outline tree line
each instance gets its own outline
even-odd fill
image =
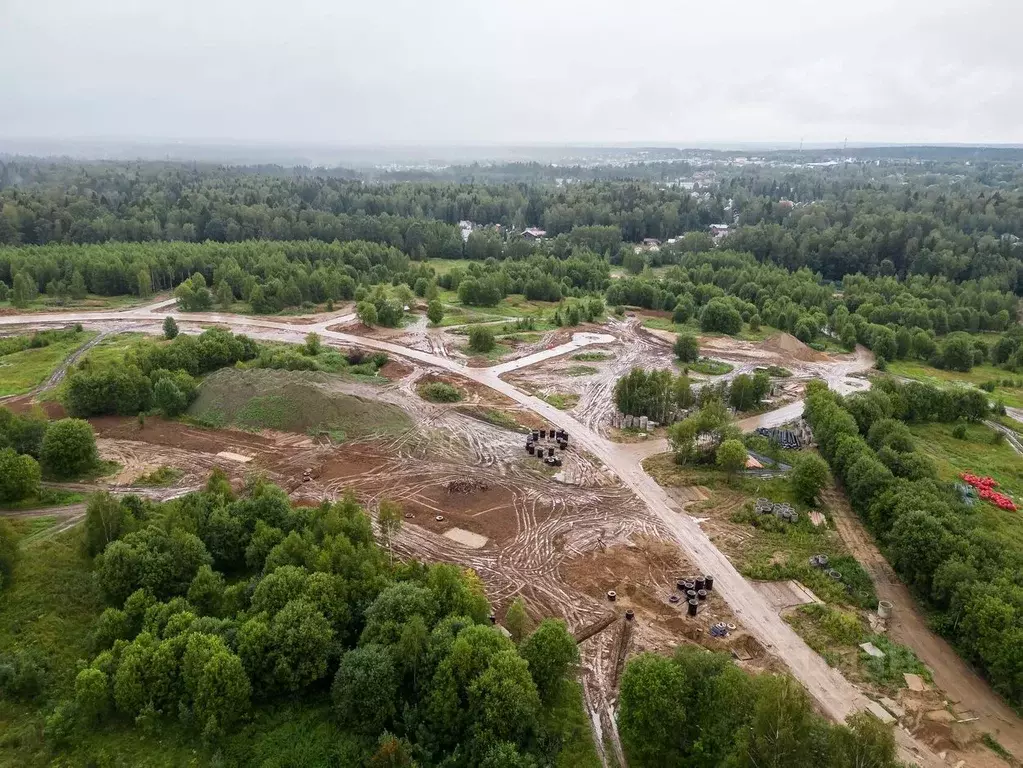
[[[400,239],[409,254],[422,247],[427,255],[440,257],[445,247],[461,252],[462,241],[455,225],[461,219],[518,232],[529,226],[543,227],[553,236],[580,226],[614,226],[627,241],[637,242],[645,237],[667,238],[688,230],[703,229],[724,216],[721,200],[696,200],[684,189],[639,181],[592,180],[564,186],[545,183],[364,182],[336,176],[255,172],[249,169],[155,163],[91,164],[15,158],[0,162],[0,244],[29,245],[132,241],[237,242],[250,239],[297,240],[312,238],[324,241],[360,239],[377,240],[370,232]]]
[[[820,766],[824,768],[899,768],[893,731],[867,712],[851,716],[845,724],[832,724],[816,713],[804,689],[789,676],[769,674],[751,675],[743,671],[727,656],[688,646],[678,648],[670,658],[646,652],[629,661],[621,679],[619,730],[630,764],[642,768],[681,766],[696,768],[760,768],[764,766]]]
[[[893,567],[933,614],[933,624],[965,658],[986,674],[994,689],[1016,706],[1023,704],[1023,593],[1017,576],[1023,569],[1023,550],[1009,538],[994,534],[982,522],[977,511],[967,505],[952,484],[938,481],[934,464],[917,450],[905,422],[981,420],[990,412],[985,393],[971,388],[943,389],[915,382],[904,384],[882,378],[870,392],[844,398],[829,391],[821,381],[809,383],[805,415],[812,428],[821,453],[847,489],[854,509],[879,541]]]

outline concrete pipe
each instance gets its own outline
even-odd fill
[[[881,600],[878,604],[878,616],[883,619],[890,619],[894,607],[892,602],[887,600]]]

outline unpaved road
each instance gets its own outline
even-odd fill
[[[661,487],[645,473],[635,456],[590,430],[569,415],[503,381],[494,369],[470,368],[452,360],[387,342],[323,329],[319,331],[325,340],[379,350],[453,372],[492,388],[539,414],[549,422],[570,432],[571,440],[601,460],[659,519],[691,561],[705,573],[714,574],[716,587],[746,629],[784,662],[828,716],[839,722],[865,706],[868,701],[840,673],[830,667],[786,624],[767,601],[738,572],[691,518],[676,506]],[[152,311],[169,305],[164,304],[121,311],[38,314],[0,317],[0,326],[37,325],[78,322],[101,327],[108,323],[133,326],[137,329],[158,333],[162,317]],[[239,331],[290,342],[301,341],[311,327],[322,328],[323,324],[300,326],[267,319],[217,313],[174,313],[182,326],[213,323],[228,326]],[[902,759],[928,766],[942,765],[936,756],[906,733],[895,729]],[[579,349],[581,345],[573,340],[560,351],[548,350],[543,359]]]

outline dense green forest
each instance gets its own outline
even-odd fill
[[[361,239],[392,244],[409,254],[451,258],[462,252],[456,224],[461,219],[517,231],[527,226],[541,226],[553,237],[583,226],[614,226],[625,241],[636,242],[647,237],[666,239],[738,217],[728,246],[792,269],[805,266],[833,281],[851,273],[942,276],[954,280],[995,276],[1007,290],[1021,290],[1019,268],[1023,216],[1019,164],[1001,161],[996,158],[971,164],[953,161],[878,166],[859,164],[829,168],[780,168],[753,166],[725,171],[698,196],[672,183],[641,180],[615,180],[615,169],[605,169],[603,177],[561,185],[544,182],[363,181],[330,174],[258,173],[245,168],[193,167],[165,163],[85,164],[14,158],[0,163],[0,244],[86,243],[153,240],[234,242],[251,239],[340,241]],[[675,168],[676,179],[692,169],[682,163]]]
[[[0,164],[0,243],[29,244],[164,240],[233,242],[250,239],[294,240],[311,238],[325,241],[359,239],[401,241],[409,254],[421,246],[430,257],[453,256],[441,243],[460,250],[461,240],[455,225],[460,219],[518,230],[528,226],[542,226],[552,235],[568,232],[575,226],[610,225],[620,227],[625,239],[634,241],[646,237],[666,238],[687,230],[701,229],[725,215],[720,201],[698,201],[681,188],[663,189],[649,184],[596,181],[561,188],[550,185],[419,183],[370,184],[328,176],[316,177],[252,174],[232,168],[195,169],[164,164],[95,165],[57,164],[35,160],[11,160]]]
[[[221,765],[366,765],[523,766],[593,764],[579,689],[568,677],[577,659],[576,643],[561,621],[545,620],[516,644],[490,623],[491,610],[477,577],[452,565],[393,561],[375,541],[369,517],[352,497],[313,508],[292,507],[283,490],[255,479],[237,496],[223,475],[214,473],[204,490],[164,504],[98,494],[90,500],[79,544],[90,559],[96,587],[108,607],[91,619],[90,656],[75,667],[28,642],[6,649],[0,659],[0,677],[7,716],[30,717],[36,708],[47,714],[44,731],[47,748],[77,764],[126,758],[108,751],[128,748],[130,733],[159,733],[170,753],[199,749]],[[379,506],[383,526],[399,524],[401,510],[385,500]],[[31,740],[5,742],[5,749],[32,748]]]

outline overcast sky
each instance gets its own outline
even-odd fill
[[[0,136],[31,138],[138,138],[302,143],[566,143],[647,142],[681,145],[736,142],[962,142],[1023,143],[1023,0],[387,0],[0,0]]]

